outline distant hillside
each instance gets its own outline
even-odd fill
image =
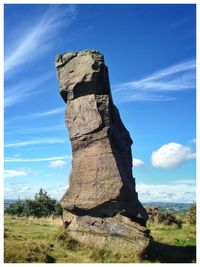
[[[153,202],[143,202],[142,204],[145,206],[154,206],[158,207],[162,210],[168,211],[172,213],[180,214],[184,214],[188,209],[191,205],[191,203],[177,203]],[[14,203],[18,200],[12,199],[5,199],[4,202],[4,209],[8,207],[10,203]]]
[[[143,207],[148,206],[154,206],[158,207],[162,210],[164,210],[170,212],[170,213],[183,214],[186,212],[187,212],[188,208],[190,207],[192,203],[175,203],[159,202],[144,202],[146,203],[141,203],[145,206]]]

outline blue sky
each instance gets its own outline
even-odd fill
[[[4,8],[4,45],[5,49],[4,64],[5,79],[4,102],[5,157],[4,172],[4,198],[24,198],[33,196],[41,187],[48,191],[51,196],[60,199],[68,185],[68,177],[71,167],[71,147],[67,130],[64,123],[64,114],[65,104],[59,94],[54,61],[57,54],[69,51],[77,51],[87,49],[96,49],[103,53],[108,67],[113,97],[125,125],[129,131],[134,142],[132,147],[133,159],[133,174],[136,179],[136,187],[141,201],[193,202],[195,198],[196,160],[196,85],[195,77],[196,67],[196,17],[195,5],[170,5],[148,4],[140,5],[91,5],[56,5],[6,4]]]

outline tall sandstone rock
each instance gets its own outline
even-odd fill
[[[72,237],[83,243],[97,246],[101,248],[106,246],[109,249],[117,251],[121,254],[124,249],[135,255],[141,255],[149,243],[150,239],[149,232],[145,227],[146,221],[148,217],[146,211],[138,200],[138,196],[135,190],[135,180],[132,175],[132,157],[131,150],[132,140],[120,117],[119,112],[113,102],[109,81],[108,70],[104,62],[103,55],[94,50],[85,50],[85,51],[70,53],[65,53],[56,57],[56,63],[57,75],[59,82],[60,93],[64,101],[67,103],[65,115],[65,121],[68,128],[72,147],[72,168],[69,179],[69,188],[65,193],[61,201],[64,223]]]

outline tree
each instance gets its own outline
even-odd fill
[[[52,197],[48,196],[47,192],[42,189],[40,189],[39,193],[36,194],[34,198],[35,204],[36,205],[35,210],[35,216],[39,217],[48,216],[54,214],[56,206],[56,200],[51,198]]]
[[[30,216],[34,216],[38,217],[37,215],[37,211],[38,209],[36,204],[34,200],[28,199],[26,199],[24,203],[24,206],[22,215],[25,216],[29,217]]]
[[[12,214],[12,215],[25,216],[29,217],[30,216],[40,217],[44,217],[52,215],[56,215],[57,216],[62,215],[62,208],[60,204],[56,200],[51,198],[46,191],[45,191],[41,188],[39,191],[39,193],[35,194],[34,199],[27,199],[24,201],[18,201],[9,205],[9,207],[5,209],[5,213]]]

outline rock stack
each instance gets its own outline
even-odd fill
[[[62,198],[61,203],[63,210],[63,218],[64,224],[71,236],[82,243],[101,248],[105,247],[118,253],[124,252],[141,256],[150,241],[149,231],[145,227],[146,222],[148,217],[146,211],[138,200],[138,196],[135,190],[135,180],[132,175],[132,157],[131,150],[132,140],[120,117],[119,112],[113,102],[109,82],[108,69],[105,65],[103,55],[97,51],[93,50],[86,50],[84,51],[69,53],[65,53],[56,57],[56,63],[57,75],[59,82],[60,93],[64,101],[67,103],[65,115],[65,121],[68,128],[72,147],[72,168],[69,179],[69,187]]]

